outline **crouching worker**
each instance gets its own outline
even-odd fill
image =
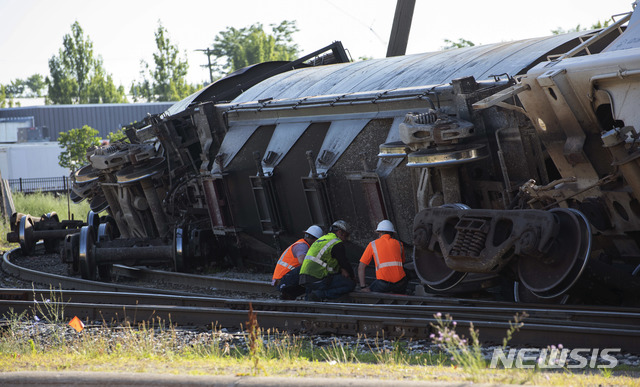
[[[280,298],[284,300],[293,300],[305,293],[305,288],[299,285],[299,279],[300,267],[309,249],[310,245],[323,235],[322,229],[316,225],[311,225],[304,233],[303,237],[291,245],[283,252],[278,261],[275,268],[272,279],[272,285],[276,286],[281,294]]]
[[[362,291],[387,292],[405,294],[408,283],[408,279],[404,270],[403,265],[405,261],[403,243],[391,237],[396,232],[393,224],[388,220],[383,220],[378,225],[376,231],[378,234],[379,238],[369,243],[360,260],[358,271],[359,284]],[[373,258],[375,262],[376,280],[373,281],[369,287],[366,286],[365,277],[365,269]]]
[[[335,299],[354,290],[356,284],[353,269],[347,260],[345,247],[343,241],[348,239],[350,232],[348,224],[341,219],[332,224],[328,234],[324,235],[312,244],[302,264],[300,271],[300,284],[306,288],[306,300],[313,301],[319,301],[327,299]]]

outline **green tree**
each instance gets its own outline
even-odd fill
[[[23,80],[19,79],[13,79],[10,84],[5,86],[5,92],[9,98],[17,98],[23,95],[26,86]]]
[[[557,35],[564,34],[572,32],[586,31],[588,29],[586,28],[581,28],[580,24],[579,23],[576,27],[566,30],[560,27],[554,30],[551,30],[552,34]],[[596,29],[600,29],[608,27],[611,21],[611,19],[605,21],[604,22],[598,21],[591,26],[590,30]]]
[[[261,23],[257,23],[250,26],[238,29],[230,27],[216,35],[212,49],[213,54],[217,57],[214,69],[219,74],[231,72],[250,65],[267,61],[275,61],[282,60],[287,61],[295,59],[298,53],[298,46],[294,44],[292,35],[298,31],[295,21],[284,20],[279,24],[271,24],[271,35],[265,32]]]
[[[86,124],[81,128],[72,129],[67,132],[60,132],[58,139],[60,146],[63,150],[58,157],[60,167],[76,170],[88,163],[86,155],[87,150],[92,146],[99,146],[101,139],[98,135],[99,132]]]
[[[40,74],[36,73],[26,79],[24,83],[28,87],[30,91],[29,96],[34,97],[42,97],[42,91],[46,85],[45,78]]]
[[[6,106],[7,101],[6,100],[6,95],[5,86],[0,84],[0,108],[5,108]]]
[[[135,101],[143,99],[150,101],[176,101],[188,96],[195,91],[195,87],[187,83],[186,78],[188,70],[188,64],[185,51],[183,60],[179,56],[179,50],[178,46],[171,43],[166,28],[165,29],[159,21],[159,25],[155,35],[155,39],[157,48],[157,52],[153,54],[155,67],[152,70],[146,61],[141,61],[142,68],[141,73],[141,81],[132,84],[130,91]]]
[[[123,85],[116,88],[111,75],[105,72],[102,66],[102,59],[99,57],[89,84],[87,91],[88,103],[122,103],[127,102]]]
[[[460,38],[457,42],[448,39],[444,39],[444,42],[446,45],[442,47],[443,50],[454,49],[466,47],[471,47],[476,45],[471,41],[464,39]]]
[[[111,90],[116,89],[112,79],[102,67],[102,58],[94,56],[93,44],[89,37],[85,38],[80,24],[76,21],[71,27],[72,32],[63,36],[63,46],[59,51],[58,55],[51,57],[49,61],[50,75],[46,80],[48,88],[47,103],[60,104],[83,103],[89,103],[90,100],[104,102],[119,102],[124,100],[124,89],[120,89],[121,93],[116,97],[107,93]],[[95,92],[106,93],[96,96]],[[103,85],[98,87],[95,85]]]

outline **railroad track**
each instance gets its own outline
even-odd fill
[[[640,311],[631,311],[620,308],[603,308],[556,305],[533,305],[433,297],[416,297],[367,293],[352,293],[347,302],[322,303],[282,301],[277,300],[216,298],[209,295],[196,295],[164,289],[152,289],[83,280],[21,268],[11,263],[11,253],[7,253],[3,259],[3,270],[27,280],[51,284],[53,290],[5,289],[0,292],[0,314],[4,315],[9,311],[33,313],[35,302],[47,299],[55,305],[60,304],[67,316],[76,315],[90,321],[139,321],[159,318],[183,326],[212,327],[240,327],[246,323],[250,305],[257,313],[260,326],[297,333],[346,335],[365,334],[369,336],[384,333],[385,337],[428,338],[434,331],[435,313],[448,314],[457,322],[458,332],[466,334],[471,324],[480,331],[481,339],[487,343],[500,343],[516,313],[528,313],[524,325],[510,342],[515,345],[529,345],[539,347],[562,344],[566,347],[618,348],[631,352],[640,352]],[[116,267],[118,275],[157,281],[180,281],[205,287],[215,287],[262,295],[273,290],[267,282],[233,280],[133,268]]]

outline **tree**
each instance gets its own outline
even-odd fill
[[[298,31],[295,21],[284,20],[279,24],[271,24],[271,35],[265,32],[261,23],[257,23],[250,26],[238,29],[230,27],[216,35],[212,49],[213,54],[217,57],[214,67],[216,72],[222,74],[234,71],[250,65],[267,61],[289,61],[295,59],[298,53],[298,46],[293,43],[292,35]]]
[[[42,91],[46,85],[45,78],[40,74],[36,73],[29,77],[24,81],[25,84],[30,90],[29,96],[36,97],[42,97]]]
[[[116,88],[111,75],[105,72],[102,66],[102,59],[99,57],[89,84],[88,86],[87,93],[88,103],[120,103],[127,102],[124,87],[120,86]]]
[[[195,87],[188,84],[186,80],[186,76],[188,71],[188,64],[185,51],[184,55],[184,59],[179,58],[179,50],[177,45],[173,45],[169,39],[167,31],[160,22],[158,28],[155,34],[155,40],[158,51],[153,54],[155,67],[153,71],[145,61],[141,61],[142,68],[141,73],[141,81],[132,84],[130,91],[135,101],[142,99],[153,101],[177,101],[189,95],[195,91]]]
[[[81,128],[72,129],[67,132],[60,132],[58,139],[60,146],[63,150],[58,157],[60,167],[76,170],[88,163],[86,152],[92,146],[99,146],[101,139],[98,135],[99,132],[86,124]]]
[[[102,102],[120,102],[124,100],[124,89],[120,89],[121,93],[116,96],[107,94],[111,90],[118,92],[111,78],[102,67],[102,58],[94,57],[93,44],[88,36],[86,40],[80,24],[76,21],[71,27],[72,32],[63,37],[63,46],[59,51],[58,55],[51,57],[49,61],[50,75],[46,80],[48,90],[47,103],[60,104],[83,103],[89,103],[90,99]],[[90,84],[94,84],[93,88],[90,92]],[[96,87],[95,84],[102,84],[102,87]],[[96,92],[105,94],[94,95]]]
[[[0,84],[0,108],[5,108],[6,104],[6,95],[5,86]]]
[[[19,79],[13,79],[10,84],[5,86],[5,92],[9,98],[16,98],[22,96],[24,92],[25,88],[25,84],[23,80]]]
[[[443,50],[454,49],[466,47],[471,47],[476,45],[472,42],[468,40],[460,38],[457,43],[448,39],[444,39],[446,46],[442,47]]]
[[[552,34],[557,35],[564,34],[572,32],[586,31],[588,29],[586,28],[581,28],[580,24],[579,23],[576,27],[565,30],[563,28],[559,27],[555,30],[551,30]],[[604,22],[598,21],[592,25],[590,29],[592,30],[596,29],[600,29],[608,27],[611,21],[611,19],[605,21]]]

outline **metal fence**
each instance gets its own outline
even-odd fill
[[[12,192],[16,192],[31,193],[40,191],[41,192],[65,192],[70,186],[71,182],[69,176],[63,176],[59,177],[35,178],[27,178],[9,179],[7,180]]]

